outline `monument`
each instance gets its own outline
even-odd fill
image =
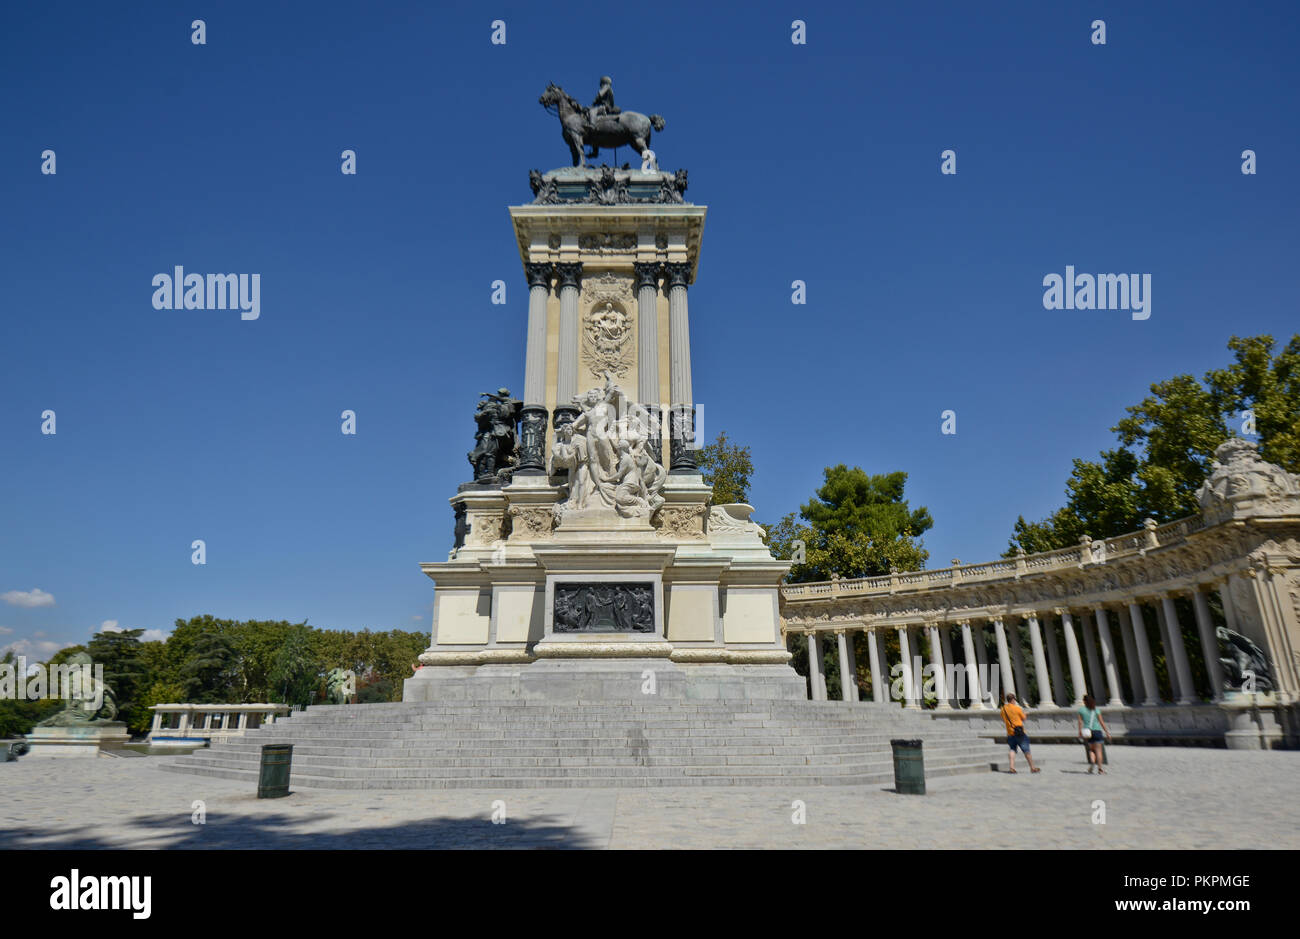
[[[747,505],[715,505],[697,466],[688,298],[698,270],[706,207],[686,202],[687,172],[660,170],[649,140],[666,122],[614,106],[611,79],[603,78],[594,104],[587,109],[553,83],[538,101],[558,117],[573,166],[529,174],[533,201],[509,208],[529,293],[522,401],[504,389],[479,396],[472,478],[450,498],[455,522],[448,560],[420,565],[435,584],[432,642],[403,691],[407,702],[485,697],[600,700],[652,693],[668,698],[806,698],[804,681],[791,669],[781,630],[778,586],[790,564],[772,557]],[[642,165],[590,167],[586,160],[619,145],[633,148]]]
[[[78,679],[73,685],[61,709],[37,724],[26,738],[32,757],[98,757],[105,748],[119,748],[131,739],[126,724],[115,719],[119,713],[112,689],[93,675],[91,656],[85,652],[76,652],[63,664],[74,669]]]

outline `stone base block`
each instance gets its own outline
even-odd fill
[[[93,758],[99,756],[104,749],[119,748],[130,740],[130,735],[124,722],[115,721],[63,727],[35,727],[26,738],[31,747],[27,758],[71,757]]]
[[[515,699],[559,703],[593,703],[634,701],[655,698],[666,700],[805,700],[805,681],[786,664],[733,665],[717,664],[678,664],[667,659],[646,657],[607,659],[542,659],[527,665],[444,666],[423,668],[404,682],[404,702],[432,702],[466,700],[490,701]]]

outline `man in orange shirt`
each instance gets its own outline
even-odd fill
[[[1010,773],[1016,773],[1015,756],[1017,747],[1023,752],[1033,774],[1040,771],[1034,764],[1031,753],[1030,742],[1024,728],[1025,714],[1016,702],[1015,694],[1008,693],[1001,713],[1006,728],[1009,751]]]

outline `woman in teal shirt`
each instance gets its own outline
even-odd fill
[[[1092,695],[1084,695],[1084,706],[1078,710],[1077,717],[1080,738],[1088,744],[1089,766],[1088,773],[1092,773],[1094,765],[1099,773],[1104,773],[1102,766],[1103,757],[1102,752],[1103,741],[1112,738]]]

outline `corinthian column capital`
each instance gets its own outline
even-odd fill
[[[558,284],[560,288],[568,287],[579,288],[581,284],[583,266],[581,262],[566,262],[554,264],[555,272],[558,279]]]
[[[689,285],[690,265],[687,263],[671,262],[664,265],[667,282],[668,289],[679,286],[685,287]]]
[[[634,262],[634,290],[639,291],[645,287],[653,287],[657,289],[661,266],[658,262]]]
[[[553,265],[549,262],[526,262],[524,266],[528,285],[530,288],[541,286],[549,288],[553,270]]]

